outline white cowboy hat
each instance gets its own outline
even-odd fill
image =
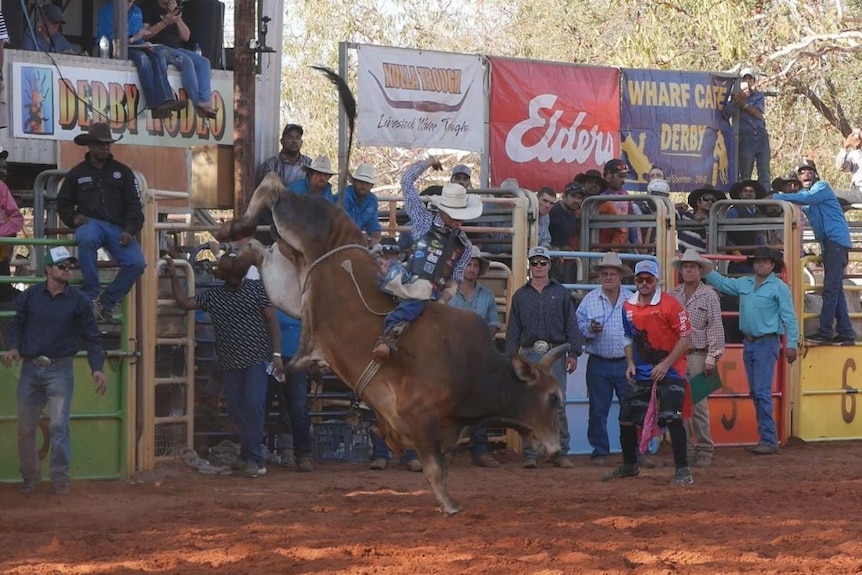
[[[486,274],[490,266],[490,262],[482,256],[481,251],[476,245],[471,245],[471,259],[478,259],[480,263],[480,267],[479,276],[482,276]]]
[[[330,175],[334,175],[338,172],[332,169],[331,163],[328,157],[323,155],[321,155],[316,157],[306,169],[317,172]]]
[[[462,221],[475,219],[482,215],[483,207],[481,199],[473,195],[469,195],[464,187],[458,184],[448,183],[443,186],[441,195],[431,197],[430,202],[434,206],[454,219]]]
[[[601,261],[592,268],[593,273],[598,274],[601,268],[606,268],[608,267],[617,269],[623,277],[627,277],[633,275],[632,269],[624,264],[619,256],[616,252],[606,252],[603,256]]]
[[[693,263],[697,263],[705,273],[708,273],[714,269],[714,264],[710,261],[700,256],[696,249],[690,248],[685,251],[683,255],[675,258],[671,261],[671,265],[677,269],[681,268],[682,264],[688,262]]]
[[[365,163],[361,163],[356,168],[352,174],[352,179],[372,184],[372,185],[376,184],[376,173],[375,169],[371,164]]]

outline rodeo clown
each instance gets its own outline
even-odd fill
[[[477,219],[482,213],[483,205],[479,197],[468,194],[464,186],[454,183],[444,184],[441,195],[432,197],[428,210],[424,205],[414,184],[418,177],[430,167],[440,171],[442,167],[438,159],[430,157],[410,166],[403,174],[401,180],[406,210],[411,221],[414,241],[411,256],[404,266],[394,263],[383,266],[382,289],[400,299],[398,305],[385,318],[383,335],[378,339],[372,352],[374,359],[383,364],[397,348],[396,344],[400,336],[413,320],[419,317],[429,300],[440,300],[443,304],[453,297],[471,259],[472,245],[466,234],[461,228],[463,221]]]

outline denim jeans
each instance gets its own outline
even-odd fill
[[[566,389],[567,381],[566,360],[565,356],[561,356],[554,364],[552,368],[552,372],[560,384],[563,398],[563,401],[558,411],[560,430],[560,441],[561,447],[560,456],[564,456],[568,454],[570,445],[570,438],[566,410]],[[544,356],[531,348],[522,350],[522,355],[535,364]],[[524,458],[536,458],[537,455],[535,449],[529,442],[525,442],[522,451]]]
[[[167,64],[175,66],[180,72],[183,87],[194,104],[211,104],[211,66],[208,59],[195,53],[195,52],[180,48],[173,49],[166,46],[158,46],[153,49],[164,57]]]
[[[28,359],[23,358],[17,393],[18,408],[17,415],[17,435],[20,472],[24,480],[38,480],[42,474],[37,454],[36,435],[38,426],[43,410],[47,404],[50,421],[50,433],[51,451],[49,468],[52,483],[56,485],[70,483],[69,470],[71,458],[70,433],[70,408],[73,392],[73,358],[62,358],[45,368],[38,368]]]
[[[771,190],[771,177],[770,172],[771,150],[768,132],[764,130],[753,133],[739,132],[739,153],[738,164],[739,180],[750,179],[756,164],[757,170],[757,181],[767,190]]]
[[[308,401],[308,379],[306,370],[294,370],[286,368],[284,381],[277,384],[279,403],[278,445],[280,450],[293,448],[295,457],[309,457],[312,452],[312,442],[310,432],[310,421]]]
[[[393,310],[386,315],[384,322],[384,333],[388,332],[397,324],[403,322],[413,323],[422,313],[427,302],[426,300],[401,300]]]
[[[610,454],[610,449],[607,425],[614,394],[616,394],[618,401],[622,401],[627,386],[625,361],[611,361],[591,354],[588,360],[586,372],[586,385],[589,404],[587,439],[593,449],[592,457],[606,456]]]
[[[129,292],[146,267],[146,263],[138,242],[134,239],[126,246],[120,246],[120,239],[123,229],[116,224],[92,218],[88,218],[86,223],[75,230],[78,252],[79,265],[83,279],[82,291],[93,300],[99,297],[100,286],[97,253],[99,248],[104,247],[119,264],[120,269],[112,282],[103,290],[100,298],[102,306],[106,309],[111,309]]]
[[[773,410],[772,389],[776,364],[779,355],[780,345],[780,338],[776,336],[745,343],[743,351],[743,360],[750,391],[754,404],[758,427],[758,431],[761,445],[778,446],[776,428],[773,416]]]
[[[822,251],[824,274],[822,296],[822,305],[818,335],[828,338],[833,337],[833,324],[837,321],[835,328],[839,336],[855,338],[855,334],[849,316],[847,304],[844,294],[843,281],[844,270],[848,263],[848,257],[849,249],[831,240],[825,239],[822,243]]]
[[[128,50],[129,58],[136,66],[144,97],[147,108],[154,108],[167,101],[173,99],[173,93],[167,79],[165,58],[157,52],[145,49],[132,48]]]
[[[383,459],[387,461],[391,460],[391,451],[385,441],[376,433],[372,432],[370,436],[372,444],[372,452],[371,459]],[[412,460],[419,459],[416,450],[408,449],[403,451],[400,463],[405,464]]]
[[[240,441],[240,460],[256,463],[259,467],[263,467],[265,462],[262,449],[265,419],[265,405],[268,377],[265,363],[261,362],[245,369],[227,370],[223,372],[224,393],[229,413],[235,422]]]

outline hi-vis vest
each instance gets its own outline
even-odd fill
[[[469,241],[463,231],[433,224],[430,229],[424,236],[414,243],[413,252],[407,266],[408,271],[413,277],[430,281],[441,291],[452,276],[456,264],[465,252]]]

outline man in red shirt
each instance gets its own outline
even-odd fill
[[[637,476],[640,471],[637,458],[638,436],[636,426],[643,426],[651,400],[658,402],[655,407],[657,424],[669,430],[676,469],[672,482],[691,485],[693,479],[688,465],[686,435],[681,416],[685,392],[686,352],[690,345],[691,329],[687,311],[674,297],[659,288],[659,273],[657,262],[646,260],[638,263],[635,268],[636,293],[623,303],[623,320],[628,387],[621,403],[619,418],[623,464],[607,475],[602,480]]]

